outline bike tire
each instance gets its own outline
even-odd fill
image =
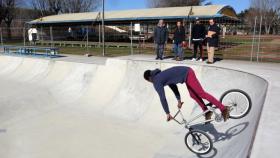
[[[211,139],[208,134],[203,131],[194,129],[188,132],[185,137],[185,143],[188,149],[192,152],[196,154],[203,155],[209,153],[213,148],[213,143]],[[195,144],[193,143],[197,143],[197,147],[199,147],[199,149],[196,149],[193,145]],[[203,138],[206,142],[201,142]],[[205,150],[205,146],[206,144],[206,148]],[[198,146],[201,145],[201,147]],[[194,142],[195,140],[196,142]],[[200,150],[201,149],[203,150]]]
[[[220,100],[224,105],[228,105],[231,104],[232,106],[231,105],[232,111],[231,109],[230,115],[229,117],[233,119],[239,119],[244,117],[249,113],[251,109],[252,103],[250,96],[244,91],[239,89],[232,89],[223,93],[221,97],[220,96]],[[237,109],[237,108],[241,108],[242,106],[246,106],[240,113],[239,115],[239,112],[235,112],[238,114],[236,114],[233,112],[231,112]],[[244,103],[241,102],[246,102],[246,105],[240,105]],[[230,101],[232,102],[229,102]]]

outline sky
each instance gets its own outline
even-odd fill
[[[105,0],[105,8],[107,11],[110,10],[123,10],[134,9],[138,9],[147,8],[147,0]],[[237,13],[239,13],[245,9],[249,8],[250,4],[250,0],[208,0],[211,1],[213,5],[214,4],[230,5],[231,6],[235,9]]]

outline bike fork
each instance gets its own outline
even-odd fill
[[[190,131],[191,133],[189,134],[191,134],[194,141],[194,144],[200,144],[201,140],[199,135],[197,134],[192,133],[191,128]]]

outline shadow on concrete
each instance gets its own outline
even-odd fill
[[[216,156],[218,152],[218,150],[214,147],[213,147],[210,153],[206,154],[207,155],[202,155],[196,154],[198,158],[212,158]]]
[[[197,125],[191,126],[195,129],[203,130],[204,131],[208,133],[213,136],[213,143],[220,141],[228,140],[235,136],[236,136],[242,132],[248,127],[249,123],[250,122],[245,122],[238,124],[230,128],[224,133],[217,131],[213,124],[211,123],[206,125],[200,124],[202,125]]]
[[[164,59],[170,59],[175,60],[175,56],[165,56]],[[214,57],[214,62],[218,62],[223,60],[223,58],[220,58],[216,57],[215,59]],[[183,60],[192,60],[193,57],[192,56],[190,57],[184,57]],[[206,61],[208,59],[207,56],[205,57],[203,57],[203,61]]]
[[[216,142],[228,140],[235,136],[236,136],[241,133],[248,127],[249,123],[250,122],[244,122],[239,124],[238,124],[230,128],[224,133],[217,131],[213,124],[212,123],[204,125],[203,124],[197,125],[192,126],[192,128],[201,130],[205,132],[206,132],[212,136],[213,136],[213,143],[217,143]],[[201,155],[197,154],[197,157],[200,158],[212,158],[216,156],[218,152],[218,151],[214,146],[212,150],[210,153],[209,153],[205,155]]]

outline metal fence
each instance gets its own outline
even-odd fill
[[[276,62],[280,62],[280,36],[279,32],[274,32],[274,35],[268,34],[270,35],[265,34],[264,27],[262,21],[262,17],[256,17],[253,25],[251,24],[237,20],[232,20],[224,18],[214,19],[221,29],[219,47],[216,52],[216,57],[224,59],[238,59],[259,62],[271,61]],[[1,27],[0,30],[1,45],[41,45],[61,48],[60,49],[60,53],[73,54],[89,54],[102,56],[102,47],[101,24],[95,23],[88,25],[73,25],[45,26],[37,27],[36,42],[29,41],[30,36],[29,27],[19,28],[11,28],[10,32],[6,27]],[[105,36],[106,56],[115,56],[137,54],[154,54],[153,33],[154,28],[157,22],[146,22],[136,21],[124,24],[105,24]],[[176,20],[172,21],[165,21],[169,31],[169,40],[165,50],[166,56],[170,56],[173,54],[172,49],[172,40],[174,31],[176,27]],[[186,40],[190,43],[189,47],[185,49],[185,56],[188,57],[192,56],[192,46],[190,40],[190,29],[193,25],[193,21],[186,21],[185,18]],[[207,29],[209,19],[200,19]],[[280,26],[275,30],[280,30]],[[205,56],[207,56],[207,52],[205,51]]]

